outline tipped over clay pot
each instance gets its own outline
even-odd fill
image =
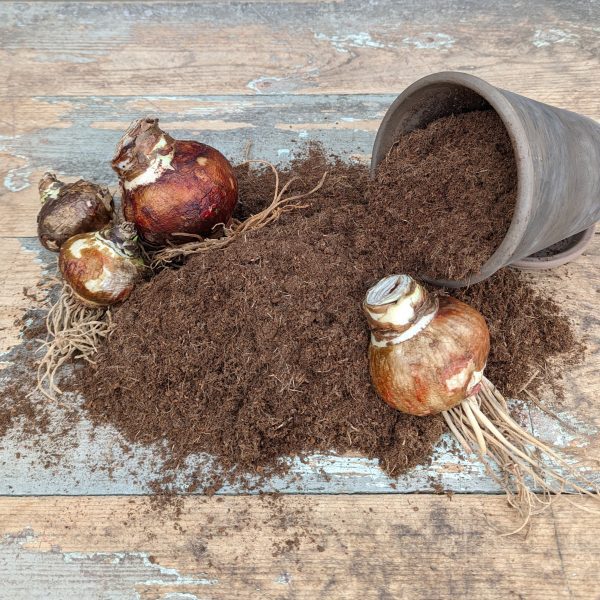
[[[399,136],[427,126],[430,122],[448,115],[492,108],[499,115],[511,139],[517,166],[517,198],[511,224],[502,242],[477,273],[464,280],[425,279],[440,286],[457,288],[482,281],[504,266],[512,264],[521,265],[522,260],[560,241],[590,228],[600,217],[600,125],[585,116],[544,104],[496,87],[475,76],[457,72],[441,72],[423,78],[412,84],[392,103],[380,125],[373,148],[371,167],[373,173]],[[572,253],[561,264],[579,255]]]

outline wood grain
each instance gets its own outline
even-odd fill
[[[16,238],[10,239],[5,238],[0,241],[0,293],[0,355],[20,342],[20,318],[27,309],[38,305],[36,299],[41,299],[45,296],[37,287],[42,275],[43,266],[36,251],[30,249]]]
[[[600,519],[588,512],[574,512],[572,505],[560,499],[549,511],[535,518],[535,526],[527,537],[500,537],[491,524],[504,530],[514,524],[502,498],[419,496],[317,496],[273,498],[265,497],[188,498],[179,506],[180,517],[166,511],[153,512],[147,499],[128,497],[100,498],[0,498],[0,597],[13,600],[102,598],[182,600],[232,598],[313,599],[317,598],[474,599],[598,599],[598,573],[600,569]]]
[[[418,77],[440,70],[460,70],[483,76],[496,85],[600,118],[600,99],[589,90],[597,89],[600,75],[598,70],[600,7],[596,1],[503,3],[450,0],[408,0],[404,2],[348,0],[341,2],[211,2],[50,2],[4,3],[0,8],[0,58],[7,72],[0,82],[0,96],[10,105],[3,118],[9,125],[19,115],[21,99],[41,96],[137,95],[373,93],[398,93]]]
[[[252,157],[278,162],[286,161],[308,141],[321,141],[332,151],[347,157],[369,154],[376,126],[395,96],[328,96],[317,95],[296,97],[272,96],[259,98],[244,96],[151,97],[143,99],[131,97],[116,98],[101,96],[71,100],[67,103],[55,98],[37,106],[37,111],[24,111],[16,126],[21,131],[19,135],[0,137],[0,236],[36,236],[36,216],[39,209],[38,182],[44,171],[52,170],[67,182],[82,177],[108,185],[115,191],[117,179],[109,164],[116,144],[130,122],[146,114],[159,115],[163,127],[181,139],[199,139],[218,148],[234,161],[242,161],[248,141],[252,143]],[[57,102],[61,107],[60,118],[54,109]],[[46,115],[48,126],[43,126]]]

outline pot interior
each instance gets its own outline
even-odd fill
[[[402,110],[398,107],[387,115],[382,124],[374,149],[371,166],[372,171],[386,155],[398,137],[416,129],[424,128],[433,121],[445,116],[492,108],[488,101],[476,92],[464,86],[451,83],[439,82],[416,90],[404,99],[401,104]]]

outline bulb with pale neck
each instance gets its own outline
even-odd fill
[[[144,269],[144,264],[139,251],[136,228],[133,223],[123,222],[100,231],[81,234],[70,238],[61,248],[59,258],[59,268],[64,280],[71,288],[74,295],[80,303],[95,308],[115,304],[126,299],[140,280]]]
[[[124,217],[135,224],[138,232],[145,241],[156,246],[163,246],[169,243],[181,243],[191,239],[180,234],[211,235],[217,226],[230,224],[238,196],[238,186],[234,171],[230,163],[217,149],[197,141],[177,140],[161,129],[156,118],[147,118],[134,121],[118,143],[115,155],[111,163],[120,180]]]
[[[42,205],[37,218],[38,236],[41,243],[46,249],[57,252],[66,241],[73,236],[80,234],[99,230],[107,226],[112,221],[114,208],[112,195],[107,188],[85,180],[79,180],[73,183],[65,183],[59,180],[53,173],[46,172],[39,183],[40,200]]]
[[[379,396],[392,407],[410,414],[424,416],[448,410],[479,391],[490,346],[489,332],[483,316],[469,305],[448,296],[434,296],[408,275],[393,275],[384,278],[368,290],[363,307],[371,332],[369,351],[369,363],[372,382]]]

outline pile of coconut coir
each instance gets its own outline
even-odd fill
[[[440,417],[417,418],[401,414],[381,402],[370,385],[367,361],[368,331],[360,306],[368,287],[386,274],[407,272],[413,275],[430,266],[427,241],[448,238],[448,232],[434,219],[429,230],[405,223],[409,204],[423,198],[411,186],[422,186],[433,177],[430,154],[445,168],[448,194],[457,194],[467,202],[459,182],[464,180],[464,155],[446,150],[456,132],[456,117],[450,117],[403,138],[402,147],[427,147],[426,161],[417,162],[409,151],[403,168],[403,154],[395,152],[395,162],[386,162],[397,178],[404,168],[407,181],[400,196],[389,184],[390,170],[370,183],[366,166],[345,163],[314,148],[284,171],[284,179],[298,175],[295,190],[310,189],[327,170],[325,186],[300,209],[284,214],[277,223],[249,234],[228,247],[194,256],[179,268],[164,270],[149,282],[138,287],[128,301],[113,311],[115,330],[97,356],[96,363],[77,370],[70,386],[82,392],[90,418],[97,424],[111,423],[132,442],[166,442],[169,467],[177,467],[192,453],[206,452],[216,457],[219,466],[233,479],[246,474],[269,474],[286,470],[285,457],[320,451],[352,452],[379,459],[382,468],[393,476],[425,460],[443,429]],[[539,297],[523,275],[506,269],[485,282],[455,293],[484,313],[490,327],[493,345],[486,374],[506,393],[514,393],[528,380],[532,370],[558,354],[572,352],[576,345],[569,325],[553,301]],[[484,112],[459,117],[470,134],[469,165],[476,173],[489,166],[498,170],[487,186],[514,178],[514,165],[505,159],[493,164],[497,141],[476,131],[486,132],[492,121]],[[271,200],[274,187],[271,173],[243,168],[237,168],[240,185],[240,217],[257,211]],[[487,197],[498,197],[498,192],[487,190]]]

